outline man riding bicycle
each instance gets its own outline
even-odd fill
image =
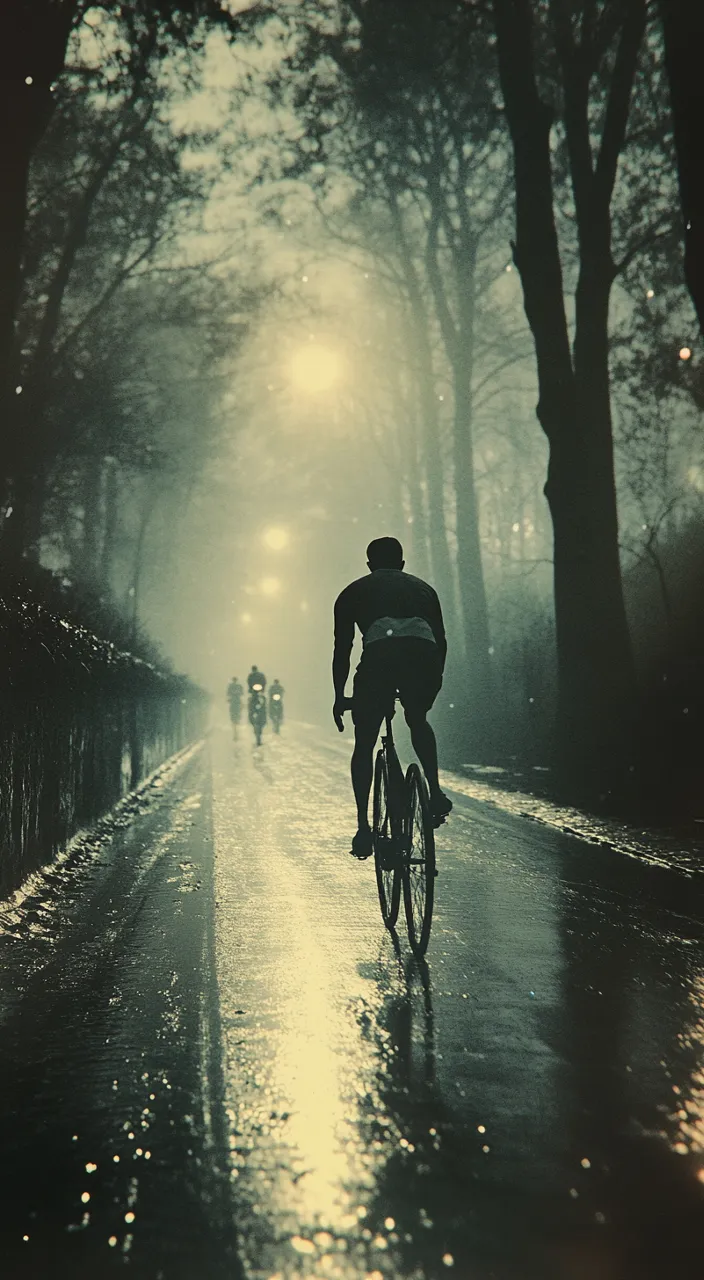
[[[284,711],[283,702],[284,688],[277,677],[270,686],[269,691],[269,714],[275,724],[282,724]]]
[[[266,677],[258,668],[256,664],[253,664],[250,672],[247,678],[248,687],[250,694],[254,692],[263,692],[266,686]]]
[[[373,752],[382,721],[397,694],[401,701],[415,751],[424,770],[429,788],[433,819],[438,824],[452,809],[452,803],[439,787],[436,737],[426,718],[441,687],[447,647],[441,607],[435,590],[422,580],[404,572],[403,548],[395,538],[384,537],[373,540],[367,548],[368,575],[346,586],[335,602],[335,634],[333,664],[334,702],[333,717],[340,733],[344,730],[345,690],[356,624],[362,634],[363,653],[354,678],[352,711],[355,730],[355,745],[350,766],[358,817],[358,829],[352,841],[352,854],[361,859],[372,853],[372,837],[367,814],[373,769]]]
[[[227,696],[231,720],[233,724],[238,724],[241,718],[242,702],[244,691],[242,684],[238,680],[237,676],[234,675],[227,688]]]

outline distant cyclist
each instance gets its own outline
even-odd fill
[[[253,664],[250,672],[247,678],[250,695],[255,689],[258,686],[257,692],[263,692],[266,687],[266,677],[258,668],[256,664]]]
[[[275,732],[278,733],[283,720],[284,712],[283,697],[285,690],[277,678],[275,678],[269,689],[269,713]]]
[[[352,853],[359,858],[367,857],[373,852],[368,807],[373,771],[373,751],[383,719],[396,694],[401,700],[415,751],[423,767],[428,782],[432,812],[436,824],[451,811],[452,803],[439,787],[436,738],[426,717],[441,687],[447,647],[441,608],[435,589],[423,581],[405,572],[402,546],[395,538],[384,537],[373,540],[366,549],[369,574],[346,587],[335,602],[335,634],[333,664],[334,701],[333,716],[340,733],[344,729],[345,687],[349,672],[355,624],[362,634],[363,653],[354,678],[353,707],[355,745],[350,766],[358,816],[358,829],[352,841]]]
[[[237,676],[233,676],[227,688],[227,696],[229,707],[231,722],[235,725],[240,723],[242,710],[242,705],[244,694],[244,689]]]
[[[248,702],[248,719],[253,728],[257,745],[261,745],[262,732],[266,722],[267,716],[265,688],[266,684],[266,677],[254,664],[248,676],[249,697]]]

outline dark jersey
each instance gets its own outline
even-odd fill
[[[447,645],[440,603],[435,590],[421,579],[397,569],[378,569],[355,581],[343,590],[335,603],[335,651],[349,653],[353,644],[355,624],[359,628],[365,644],[377,641],[382,642],[385,637],[411,636],[417,638],[425,638],[438,646],[443,665],[445,660]]]

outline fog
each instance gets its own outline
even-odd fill
[[[606,441],[602,462],[570,462],[570,481],[559,478],[553,449],[551,507],[543,492],[556,431],[545,396],[554,349],[538,334],[526,266],[516,248],[515,121],[504,105],[492,34],[479,17],[457,27],[447,14],[355,18],[349,5],[279,5],[253,22],[234,37],[210,30],[201,49],[173,46],[141,65],[126,62],[117,19],[96,8],[77,26],[49,128],[34,158],[21,324],[27,388],[45,356],[49,320],[53,354],[41,485],[27,506],[26,551],[65,581],[114,605],[137,636],[220,700],[230,678],[258,663],[287,689],[288,714],[315,723],[329,717],[332,604],[345,583],[365,572],[365,545],[382,534],[401,539],[409,571],[434,582],[443,604],[450,645],[445,685],[435,713],[446,758],[547,760],[558,689],[553,557],[556,494],[599,561],[602,529],[608,529],[611,549],[585,578],[585,593],[598,589],[592,608],[558,607],[588,648],[597,688],[616,706],[624,646],[600,650],[615,633],[623,590],[639,681],[672,651],[673,617],[687,615],[696,570],[682,570],[678,547],[699,547],[704,492],[696,324],[681,275],[676,169],[657,24],[647,29],[632,83],[630,117],[610,206],[615,272],[607,297],[609,350],[601,365],[567,370],[576,380],[571,412],[596,414],[576,435]],[[565,124],[558,118],[551,145],[563,329],[555,328],[554,363],[568,340],[579,351],[579,298],[595,276],[584,266],[578,191]],[[595,81],[590,90],[596,155],[605,118],[606,89]],[[609,374],[612,384],[598,407],[587,402]]]

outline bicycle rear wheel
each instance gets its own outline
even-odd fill
[[[372,831],[377,885],[382,917],[386,926],[391,929],[395,925],[398,915],[400,900],[401,880],[399,872],[399,855],[398,842],[392,830],[392,817],[387,763],[384,751],[379,749],[375,764],[373,799],[373,826]]]
[[[407,801],[407,827],[403,863],[403,880],[404,902],[409,941],[414,954],[420,958],[426,953],[431,930],[436,867],[434,835],[427,788],[418,765],[414,763],[409,766],[406,775]]]

